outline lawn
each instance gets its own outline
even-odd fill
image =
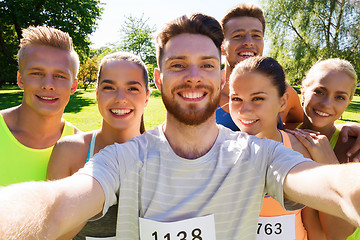
[[[95,90],[77,90],[76,93],[71,96],[70,101],[65,110],[64,118],[78,127],[81,131],[90,131],[101,127],[101,117],[97,108],[95,94]],[[165,108],[162,102],[160,94],[158,90],[153,90],[147,107],[145,108],[144,118],[146,129],[149,130],[162,123],[165,119],[166,113]],[[7,86],[0,90],[0,109],[4,109],[10,107],[20,104],[22,99],[22,91],[15,87]],[[360,96],[355,96],[354,98],[344,113],[341,119],[337,121],[337,123],[346,122],[360,122]]]

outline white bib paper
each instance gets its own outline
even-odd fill
[[[140,234],[140,240],[182,240],[186,239],[195,240],[216,240],[215,222],[213,214],[205,216],[193,218],[174,222],[159,222],[152,220],[141,218],[139,218]]]
[[[273,217],[259,217],[259,219],[257,231],[257,240],[295,240],[295,216],[293,213],[292,215],[288,215]]]

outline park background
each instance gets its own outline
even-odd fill
[[[256,4],[264,8],[267,22],[265,36],[265,44],[264,55],[276,58],[282,65],[287,73],[287,80],[295,89],[299,90],[302,79],[308,70],[316,61],[332,57],[337,57],[349,60],[354,65],[359,77],[360,71],[360,15],[359,0],[341,0],[337,1],[317,0],[251,0],[234,2],[230,0],[184,0],[179,2],[163,0],[155,0],[151,1],[141,0],[126,1],[118,0],[1,0],[0,5],[0,73],[0,110],[21,104],[22,92],[16,85],[16,73],[17,69],[16,56],[21,35],[21,30],[31,25],[46,25],[55,27],[67,32],[72,36],[75,47],[80,56],[81,62],[79,74],[79,90],[72,96],[64,114],[64,118],[76,125],[79,129],[84,131],[96,129],[101,126],[101,117],[97,109],[94,89],[98,65],[104,55],[119,50],[129,51],[139,55],[147,65],[151,79],[156,63],[154,39],[156,32],[166,23],[181,15],[201,12],[214,17],[220,21],[227,11],[236,4],[243,2]],[[152,129],[164,121],[166,114],[160,94],[151,82],[152,95],[144,115],[146,129]],[[360,89],[356,89],[356,95],[339,122],[353,121],[360,122]]]

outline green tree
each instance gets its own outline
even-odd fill
[[[267,37],[270,41],[270,49],[269,54],[280,62],[285,68],[288,74],[290,82],[297,82],[301,80],[311,66],[319,60],[334,57],[344,58],[352,62],[358,73],[360,73],[360,42],[359,35],[360,9],[355,5],[353,0],[280,0],[266,1],[262,0],[264,7],[267,23]]]
[[[89,58],[84,62],[80,65],[78,76],[79,86],[79,88],[83,88],[85,91],[90,85],[95,83],[97,79],[97,75],[99,63],[99,59],[97,55],[94,56]]]
[[[94,31],[96,26],[96,21],[100,16],[103,10],[101,6],[100,0],[49,0],[45,1],[41,0],[0,0],[0,67],[2,70],[0,73],[0,87],[2,82],[16,82],[16,73],[17,67],[16,56],[21,37],[21,30],[31,25],[35,26],[40,25],[52,26],[69,33],[73,40],[76,51],[79,53],[81,61],[85,59],[89,52],[90,41],[88,35]]]
[[[90,49],[90,53],[88,58],[84,61],[81,64],[79,69],[78,78],[79,84],[78,88],[82,88],[85,90],[89,87],[93,85],[97,80],[97,75],[99,67],[101,61],[104,56],[114,51],[109,48],[110,47],[102,47],[98,49]]]
[[[148,19],[144,19],[143,15],[139,18],[134,17],[130,16],[127,16],[125,22],[120,30],[121,38],[119,49],[122,50],[131,52],[137,55],[145,62],[148,67],[149,74],[149,78],[152,79],[153,77],[153,70],[156,65],[156,56],[155,45],[153,41],[152,42],[154,32],[157,31],[153,25],[152,27],[147,24]]]

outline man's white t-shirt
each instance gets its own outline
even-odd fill
[[[187,159],[177,156],[170,146],[160,126],[128,141],[123,144],[115,144],[107,147],[98,153],[79,173],[91,175],[100,183],[105,193],[104,215],[111,204],[119,203],[117,230],[117,239],[139,239],[139,218],[162,222],[172,222],[206,216],[214,215],[216,240],[245,239],[256,239],[256,230],[263,199],[265,193],[269,193],[272,197],[279,201],[286,210],[294,210],[304,206],[285,200],[283,194],[283,182],[289,170],[299,163],[311,160],[275,141],[262,139],[239,132],[234,132],[219,125],[219,133],[216,141],[210,150],[202,157],[195,159]],[[178,237],[170,237],[170,232],[163,236],[158,236],[156,229],[148,239],[181,239],[187,234],[187,239],[201,239],[201,232],[207,229],[195,229],[191,232],[179,232]]]

